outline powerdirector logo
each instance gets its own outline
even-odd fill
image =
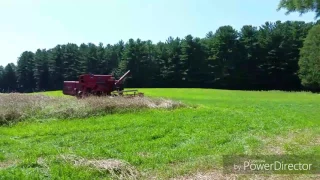
[[[227,174],[320,174],[320,156],[312,155],[305,156],[287,155],[224,155],[223,158],[224,173]]]

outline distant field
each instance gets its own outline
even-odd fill
[[[307,154],[320,155],[320,94],[272,91],[238,91],[199,89],[138,89],[150,97],[165,97],[180,101],[189,105],[197,105],[196,108],[186,107],[170,110],[147,109],[142,111],[93,117],[82,119],[48,119],[36,122],[28,121],[19,123],[9,127],[0,127],[0,179],[101,179],[114,177],[106,171],[98,170],[92,162],[97,159],[126,161],[131,165],[129,169],[139,172],[139,179],[193,178],[198,174],[209,177],[220,177],[224,176],[221,171],[222,165],[221,155],[230,154]],[[40,93],[51,96],[63,96],[61,91]],[[80,166],[75,165],[76,161]],[[91,163],[91,167],[86,165]]]

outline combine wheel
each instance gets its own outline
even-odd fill
[[[81,99],[83,95],[83,92],[81,91],[77,91],[76,97],[79,99]]]

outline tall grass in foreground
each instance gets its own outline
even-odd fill
[[[122,97],[96,97],[94,96],[83,99],[78,99],[71,97],[54,97],[38,94],[29,94],[11,93],[9,94],[0,94],[0,125],[9,124],[28,119],[51,118],[59,118],[63,119],[70,118],[83,118],[96,115],[104,115],[106,114],[137,111],[148,108],[162,108],[171,109],[183,106],[182,103],[160,98],[156,99],[155,98],[139,97],[128,98]]]

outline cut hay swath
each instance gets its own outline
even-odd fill
[[[60,158],[62,159],[67,163],[72,163],[72,165],[77,166],[85,166],[101,171],[108,171],[114,179],[119,179],[134,180],[138,179],[140,174],[136,168],[125,161],[116,159],[87,159],[73,155],[60,155],[59,159]]]
[[[183,103],[161,98],[136,97],[129,98],[123,97],[101,97],[91,96],[83,99],[79,99],[67,97],[54,97],[38,94],[29,94],[11,93],[9,94],[0,94],[0,125],[13,123],[19,121],[27,119],[59,118],[83,118],[98,115],[103,115],[112,113],[135,112],[143,109],[160,108],[171,109],[183,106]]]

